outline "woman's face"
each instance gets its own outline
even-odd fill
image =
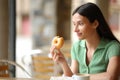
[[[93,26],[95,26],[94,23],[90,23],[88,19],[85,17],[79,14],[80,13],[76,13],[72,16],[72,20],[74,27],[74,33],[75,31],[79,39],[86,39],[92,36],[94,34],[92,33],[96,31],[96,28]]]

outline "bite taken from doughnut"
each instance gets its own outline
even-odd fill
[[[53,45],[56,46],[57,49],[63,48],[62,47],[64,43],[64,38],[59,36],[55,36],[52,41],[52,47]]]
[[[62,48],[62,47],[64,43],[64,38],[63,37],[55,36],[52,41],[51,44],[51,45],[56,47],[57,49],[54,50],[54,54],[55,52],[56,54],[60,52],[57,51],[61,48]],[[49,56],[47,57],[52,58],[52,54],[51,53],[47,55]]]

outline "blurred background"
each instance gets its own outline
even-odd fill
[[[73,26],[71,22],[71,12],[78,6],[82,4],[87,2],[91,2],[95,3],[99,6],[103,13],[112,31],[118,40],[120,41],[120,1],[118,0],[0,0],[0,58],[10,60],[20,64],[21,65],[28,70],[28,72],[32,73],[33,71],[33,63],[32,65],[33,60],[31,57],[32,55],[41,54],[39,53],[49,54],[49,50],[53,37],[57,35],[60,36],[64,37],[65,41],[65,43],[62,49],[63,53],[64,53],[69,64],[70,64],[70,54],[69,56],[71,44],[77,39],[76,35],[74,35],[72,27]],[[26,77],[24,73],[21,69],[13,67],[11,70],[13,76],[18,77]],[[58,70],[58,72],[62,74],[62,72]],[[59,66],[58,65],[59,70],[60,70]]]

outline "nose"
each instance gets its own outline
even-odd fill
[[[78,26],[75,26],[74,31],[74,32],[78,32],[79,31]]]

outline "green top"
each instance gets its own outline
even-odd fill
[[[71,55],[72,59],[77,60],[79,63],[79,73],[84,74],[93,74],[97,73],[104,72],[106,71],[109,60],[112,56],[120,56],[120,44],[116,41],[114,40],[112,41],[102,38],[100,42],[100,43],[95,51],[91,61],[88,66],[86,63],[86,53],[85,40],[80,40],[74,43],[71,50]]]

